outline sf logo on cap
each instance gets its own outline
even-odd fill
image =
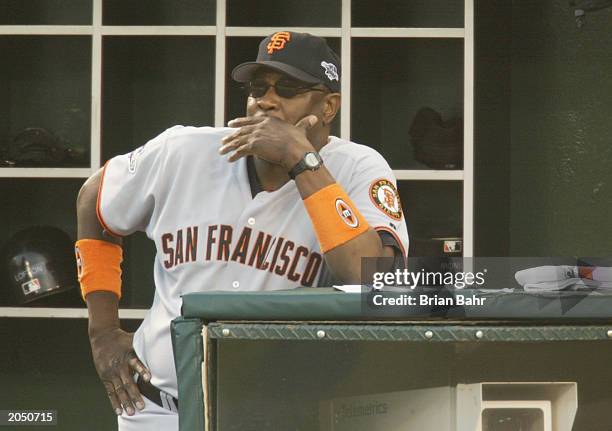
[[[276,50],[282,50],[285,46],[286,43],[290,40],[291,36],[289,32],[278,32],[271,35],[270,41],[267,45],[267,50],[268,54],[272,54]]]

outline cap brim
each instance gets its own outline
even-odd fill
[[[262,67],[283,73],[297,80],[310,84],[314,84],[321,83],[321,80],[290,65],[275,61],[259,61],[257,62],[246,62],[239,65],[234,68],[231,75],[234,80],[238,82],[246,82],[250,80],[254,72]]]

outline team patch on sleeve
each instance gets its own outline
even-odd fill
[[[394,184],[390,181],[386,179],[378,179],[371,184],[369,192],[370,194],[370,198],[377,208],[390,217],[396,220],[402,220],[402,208],[398,192]]]

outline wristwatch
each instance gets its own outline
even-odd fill
[[[323,161],[319,153],[315,152],[307,152],[304,156],[288,173],[291,179],[295,179],[296,176],[306,170],[314,171],[318,169],[323,165]]]

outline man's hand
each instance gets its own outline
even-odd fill
[[[247,155],[254,155],[273,164],[282,166],[288,171],[301,159],[306,152],[315,151],[307,136],[307,131],[319,121],[315,115],[308,115],[293,125],[276,118],[263,116],[247,117],[235,119],[227,123],[231,127],[238,128],[235,132],[223,138],[219,153],[223,155],[232,152],[227,161],[233,162]]]
[[[120,416],[124,409],[128,415],[134,415],[136,406],[141,411],[144,407],[144,402],[138,388],[134,381],[133,376],[136,372],[146,381],[150,380],[150,373],[138,358],[132,348],[133,333],[128,333],[116,327],[91,336],[90,340],[95,367],[104,386],[115,413]]]

